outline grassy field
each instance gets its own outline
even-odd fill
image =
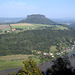
[[[4,56],[0,56],[0,60],[6,61],[17,60],[26,59],[31,56],[34,56],[32,55],[25,55],[19,54],[21,55],[10,55]]]
[[[34,28],[47,27],[54,27],[54,25],[50,25],[40,24],[35,24],[23,23],[18,23],[16,24],[11,24],[9,25],[13,28],[24,28],[22,29],[29,28],[33,28],[34,26]],[[63,26],[56,25],[56,28],[52,28],[56,30],[61,29],[59,30],[69,29],[67,27],[63,27]]]
[[[27,30],[36,30],[41,29],[39,30],[45,29],[49,27],[52,27],[49,29],[56,30],[60,30],[58,29],[62,30],[66,29],[67,30],[69,28],[57,25],[56,26],[54,25],[50,25],[40,24],[36,24],[24,23],[17,23],[8,25],[7,24],[5,25],[0,25],[0,30],[2,30],[2,32],[0,32],[0,34],[6,33],[4,32],[6,31],[10,31],[11,33],[11,29],[20,28],[22,29],[22,31]],[[15,31],[13,32],[17,32],[15,33],[21,32],[17,30]]]
[[[68,29],[69,28],[58,25],[49,25],[41,24],[37,24],[23,23],[16,23],[14,24],[6,25],[8,24],[4,25],[0,25],[0,34],[4,34],[9,32],[10,33],[15,32],[13,33],[17,33],[28,30],[41,30],[46,29],[57,30],[61,29],[59,30],[65,30],[63,29],[68,30]],[[13,31],[12,29],[17,29]]]
[[[61,29],[62,30],[67,29],[65,30],[69,29],[67,27],[63,27],[63,26],[56,25],[57,29]]]
[[[22,67],[23,65],[22,61],[0,61],[0,70],[5,70],[9,69],[18,68]]]
[[[25,28],[30,27],[34,27],[35,25],[27,23],[18,23],[16,24],[11,24],[9,25],[13,28]]]
[[[33,24],[27,23],[18,23],[14,24],[9,24],[12,26],[35,26]]]
[[[23,61],[24,61],[28,59],[28,57],[32,58],[36,63],[37,61],[37,65],[40,61],[41,60],[37,58],[33,55],[23,55],[19,54],[21,55],[12,55],[4,56],[0,56],[0,70],[4,70],[8,69],[19,68],[23,66],[22,60]]]
[[[30,28],[35,27],[33,28],[44,26],[52,27],[49,25],[37,24],[33,24],[23,23],[19,23],[17,24],[11,24],[9,25],[13,28]]]
[[[8,25],[0,25],[0,29],[10,29],[10,26]]]

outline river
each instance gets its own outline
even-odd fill
[[[75,55],[74,57],[70,57],[73,55],[71,54],[75,54],[75,52],[72,52],[68,54],[69,59],[72,67],[75,68]]]
[[[50,61],[39,65],[39,67],[41,70],[42,71],[45,73],[47,69],[53,65],[54,64]],[[0,71],[0,75],[3,75],[1,74],[6,75],[6,73],[10,72],[14,72],[15,71],[16,72],[22,68],[13,68],[15,69],[3,70],[5,71]],[[70,57],[72,56],[70,55],[75,54],[75,52],[72,52],[68,54],[68,56],[72,66],[73,67],[75,68],[75,57],[73,58]]]
[[[0,75],[5,75],[10,72],[16,72],[22,68],[13,68],[15,69],[11,69],[0,71]]]

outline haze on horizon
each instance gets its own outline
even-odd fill
[[[42,14],[49,18],[69,18],[67,17],[71,18],[75,18],[75,14],[74,16],[75,12],[75,0],[0,0],[0,17],[6,17],[10,18],[17,17],[26,17],[27,15],[36,14]]]

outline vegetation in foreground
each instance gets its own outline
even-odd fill
[[[55,59],[56,59],[61,56],[67,55],[68,53],[73,51],[74,53],[75,50],[69,50],[71,51],[64,52],[59,55],[56,55],[56,53],[53,54],[54,57],[53,57],[50,55],[44,55],[44,53],[39,53],[41,54],[35,53],[33,54],[35,55],[21,55],[23,54],[15,55],[10,55],[4,56],[0,56],[0,72],[2,70],[6,70],[16,68],[21,68],[23,66],[22,61],[24,61],[30,58],[34,60],[36,62],[37,62],[38,65],[42,63],[43,63],[54,60]],[[74,54],[71,56],[75,56]],[[52,48],[51,47],[51,49],[52,49]],[[54,49],[54,48],[53,47],[53,49]]]
[[[67,57],[62,57],[64,58],[61,57],[57,58],[54,62],[53,60],[54,63],[46,72],[46,75],[68,75],[66,74],[73,75],[75,74],[75,72],[72,72],[72,68],[70,62]],[[23,62],[24,66],[25,67],[21,67],[23,68],[21,69],[17,72],[17,75],[45,75],[45,73],[43,72],[41,72],[41,71],[38,67],[36,63],[36,61],[35,63],[32,59],[28,59],[30,60],[27,60]],[[11,73],[6,74],[8,75],[12,75]],[[13,71],[13,75],[15,75],[16,75],[14,72]]]
[[[52,68],[51,66],[47,71],[46,75],[69,75],[67,74],[71,75],[75,75],[73,74],[71,69],[72,69],[70,62],[68,59],[69,58],[62,58],[60,57],[55,60],[53,66],[52,64]]]
[[[35,63],[32,59],[28,59],[30,60],[25,60],[27,61],[23,62],[24,66],[22,69],[17,72],[17,75],[43,75],[41,71],[37,65],[36,62]]]

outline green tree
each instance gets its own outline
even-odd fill
[[[36,63],[36,61],[35,63],[32,59],[28,59],[30,60],[27,60],[23,62],[24,66],[22,69],[17,72],[17,75],[43,75],[41,71],[38,67]]]
[[[54,63],[54,65],[52,65],[52,67],[48,69],[46,75],[69,75],[67,74],[72,75],[71,67],[70,63],[67,58],[63,58],[59,57],[59,59],[58,57]]]

